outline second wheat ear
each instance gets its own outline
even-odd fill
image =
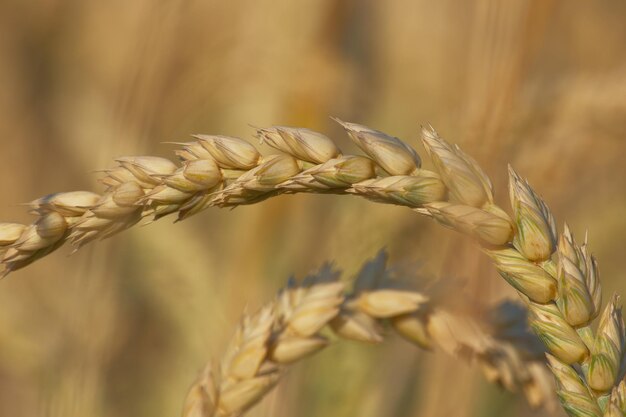
[[[259,139],[284,153],[264,157],[250,144],[242,139],[220,136],[196,135],[196,141],[184,144],[177,153],[182,162],[180,166],[164,158],[150,157],[126,157],[117,159],[118,166],[107,171],[102,181],[108,189],[104,195],[87,192],[53,194],[32,202],[31,207],[39,219],[29,226],[12,223],[0,223],[0,244],[6,273],[19,269],[48,254],[67,242],[79,247],[91,241],[107,237],[132,226],[148,216],[157,219],[175,213],[180,221],[210,206],[227,207],[256,203],[276,195],[301,192],[314,193],[355,194],[375,201],[406,206],[433,218],[443,225],[472,237],[481,244],[504,279],[518,291],[531,312],[531,325],[550,352],[549,360],[558,385],[558,395],[565,410],[572,416],[626,416],[626,387],[623,382],[625,342],[624,327],[618,297],[613,297],[602,313],[596,332],[590,325],[601,312],[601,292],[597,264],[586,243],[579,245],[568,228],[560,235],[548,207],[527,182],[510,169],[509,177],[512,218],[495,203],[491,182],[476,162],[459,148],[446,142],[430,127],[422,128],[422,140],[437,172],[423,170],[417,152],[399,139],[361,125],[337,120],[356,144],[367,156],[343,155],[331,139],[308,129],[277,126],[258,130]]]
[[[209,362],[191,388],[186,399],[183,417],[227,417],[240,415],[260,401],[272,388],[290,365],[320,351],[329,344],[329,331],[343,339],[376,344],[383,340],[385,325],[422,349],[436,349],[477,365],[488,380],[514,392],[522,392],[531,406],[553,410],[556,404],[551,374],[545,365],[544,350],[538,340],[527,329],[526,312],[521,306],[506,302],[488,309],[465,296],[453,296],[461,290],[458,283],[441,280],[429,286],[413,272],[398,271],[388,267],[386,252],[380,252],[376,258],[365,263],[355,278],[352,290],[345,294],[345,285],[339,281],[339,272],[327,265],[298,283],[291,281],[278,295],[255,314],[245,314],[220,362]]]

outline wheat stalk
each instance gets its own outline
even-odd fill
[[[77,248],[90,241],[108,237],[137,223],[146,216],[155,219],[174,213],[182,220],[210,206],[229,207],[255,203],[279,194],[296,192],[354,194],[379,202],[408,206],[448,227],[471,236],[481,244],[502,276],[518,291],[530,310],[532,327],[547,346],[563,406],[573,416],[626,415],[626,387],[621,382],[624,372],[624,326],[617,296],[605,308],[597,333],[589,327],[601,308],[601,292],[596,260],[589,254],[587,242],[579,246],[566,226],[560,237],[548,207],[529,185],[510,168],[510,196],[514,214],[513,219],[494,202],[491,182],[476,162],[457,147],[447,143],[430,127],[422,129],[422,140],[437,172],[422,169],[419,155],[401,140],[364,126],[337,120],[367,156],[342,155],[334,143],[322,134],[301,128],[275,127],[257,130],[258,138],[285,154],[262,157],[254,147],[244,140],[231,137],[196,135],[196,142],[185,143],[177,153],[182,162],[180,167],[167,159],[152,157],[124,157],[117,160],[118,166],[107,171],[102,181],[108,188],[102,196],[87,191],[53,194],[30,203],[39,220],[29,226],[9,223],[0,225],[0,245],[5,251],[2,262],[8,272],[21,268],[53,251],[68,241]]]
[[[386,267],[386,254],[382,251],[376,258],[366,263],[356,277],[352,291],[346,295],[338,272],[327,265],[297,285],[293,280],[275,298],[256,313],[244,316],[221,361],[207,364],[190,390],[185,403],[183,417],[204,417],[240,415],[259,401],[277,382],[288,365],[316,353],[328,345],[329,339],[323,335],[325,328],[344,339],[375,343],[383,340],[383,322],[387,322],[396,332],[423,349],[439,347],[446,353],[477,363],[489,381],[497,383],[512,391],[522,390],[531,406],[552,406],[554,388],[544,361],[544,350],[527,330],[526,311],[506,302],[479,317],[457,303],[448,302],[451,285],[441,284],[418,290],[406,286],[406,282],[416,283],[415,277],[398,276],[398,272]],[[515,344],[506,338],[514,334]]]

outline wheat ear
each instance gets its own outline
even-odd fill
[[[624,373],[624,327],[618,298],[614,296],[604,312],[596,333],[589,326],[601,309],[601,291],[596,261],[588,251],[587,242],[579,246],[566,226],[560,238],[549,208],[528,184],[510,168],[510,196],[514,214],[513,219],[494,202],[491,182],[476,162],[457,147],[446,142],[430,127],[422,128],[422,140],[437,172],[420,169],[421,162],[417,152],[399,139],[361,125],[338,121],[350,137],[369,157],[342,155],[334,143],[324,135],[303,128],[275,127],[258,130],[258,138],[285,154],[262,157],[254,147],[242,139],[219,136],[195,135],[197,141],[184,144],[177,154],[184,163],[179,167],[167,159],[152,157],[127,157],[117,159],[118,167],[108,170],[102,181],[108,188],[103,196],[88,192],[72,192],[51,195],[30,203],[39,220],[29,226],[9,223],[0,225],[0,243],[6,250],[2,261],[8,272],[18,269],[51,252],[68,240],[78,247],[90,241],[110,236],[133,225],[149,215],[156,219],[176,212],[180,221],[210,206],[229,207],[255,203],[279,194],[296,192],[354,194],[379,202],[408,206],[450,228],[474,237],[493,260],[499,272],[520,294],[531,312],[531,325],[548,348],[563,407],[573,416],[626,415],[626,385],[620,383]]]
[[[450,302],[449,292],[458,289],[441,282],[418,291],[408,286],[420,281],[413,277],[400,274],[386,266],[387,255],[382,251],[376,258],[366,263],[356,277],[352,291],[346,294],[338,272],[328,265],[299,284],[292,280],[274,299],[254,314],[244,316],[221,361],[208,363],[190,390],[185,402],[183,417],[239,416],[259,401],[277,382],[287,366],[313,354],[328,346],[329,340],[324,334],[325,328],[341,338],[363,342],[376,343],[383,341],[383,326],[385,322],[399,334],[423,349],[438,347],[447,353],[478,364],[489,381],[497,383],[512,391],[522,390],[531,406],[552,406],[554,397],[552,379],[545,365],[544,350],[527,328],[525,309],[505,303],[480,315],[472,314],[470,307]]]

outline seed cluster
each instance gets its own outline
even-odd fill
[[[516,289],[529,308],[532,326],[551,354],[550,360],[559,385],[559,396],[565,408],[573,416],[626,416],[626,387],[622,381],[626,367],[624,327],[618,297],[613,297],[602,313],[597,332],[592,330],[591,323],[601,312],[601,291],[597,263],[589,252],[586,238],[583,245],[578,245],[566,225],[560,236],[550,209],[528,184],[510,168],[509,177],[512,218],[495,203],[491,182],[474,159],[444,140],[430,127],[422,128],[422,141],[436,171],[423,170],[417,152],[399,139],[361,125],[338,121],[366,156],[344,155],[328,137],[307,129],[276,126],[257,130],[260,140],[283,153],[262,157],[254,147],[242,139],[220,136],[195,135],[196,141],[183,144],[177,154],[182,162],[181,167],[166,159],[153,157],[129,157],[117,159],[117,166],[107,171],[102,181],[107,187],[105,195],[83,192],[54,194],[30,203],[38,219],[30,226],[8,223],[0,223],[0,250],[6,273],[19,269],[48,254],[67,241],[78,247],[90,241],[108,237],[137,223],[146,216],[155,219],[175,213],[180,221],[210,206],[225,207],[253,204],[279,194],[304,192],[358,195],[379,202],[407,206],[447,227],[475,238],[491,258],[502,277]]]
[[[446,306],[437,299],[443,288],[432,287],[416,290],[404,285],[409,279],[400,280],[394,270],[386,266],[386,254],[382,251],[376,258],[366,263],[356,277],[352,291],[346,294],[338,272],[327,266],[298,284],[291,280],[276,298],[254,314],[244,316],[221,361],[207,364],[187,395],[183,417],[204,417],[240,415],[255,404],[275,386],[287,366],[319,351],[329,344],[328,332],[344,339],[377,344],[383,340],[385,325],[422,349],[439,348],[451,355],[463,358],[477,364],[488,379],[512,391],[522,390],[531,406],[550,406],[553,399],[553,385],[543,357],[544,350],[528,332],[525,309],[504,303],[481,316],[462,310],[458,304]],[[410,283],[420,282],[412,275]]]

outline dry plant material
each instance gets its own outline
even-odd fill
[[[540,342],[528,330],[525,309],[508,302],[480,314],[456,301],[451,303],[444,294],[453,284],[440,282],[419,290],[412,289],[419,280],[412,276],[402,276],[386,266],[386,254],[382,251],[375,259],[366,263],[356,277],[353,290],[347,294],[337,272],[327,265],[298,285],[293,280],[269,303],[255,313],[243,317],[221,361],[208,363],[190,390],[185,403],[183,417],[239,416],[259,401],[275,386],[288,366],[324,349],[329,343],[329,331],[343,339],[372,343],[383,342],[384,329],[389,328],[423,349],[439,348],[449,355],[462,358],[478,365],[487,379],[512,391],[522,391],[532,406],[552,406],[554,401],[552,377],[545,365],[544,350]]]
[[[430,127],[422,128],[422,141],[437,172],[422,169],[419,155],[401,140],[364,126],[337,120],[367,156],[343,155],[329,138],[312,130],[277,126],[257,131],[259,139],[284,153],[262,157],[252,145],[242,139],[220,136],[195,135],[196,141],[183,144],[177,153],[182,162],[181,167],[166,159],[154,157],[124,157],[117,160],[117,166],[107,171],[102,181],[108,189],[102,196],[89,192],[52,194],[31,203],[32,211],[39,217],[33,225],[0,224],[0,241],[6,273],[22,268],[68,242],[77,248],[91,241],[108,237],[137,223],[143,218],[157,219],[175,213],[180,221],[210,206],[227,207],[256,203],[276,195],[295,192],[353,194],[379,202],[408,206],[450,228],[475,238],[493,260],[499,272],[519,293],[531,312],[531,325],[549,350],[551,365],[558,382],[558,394],[565,409],[571,416],[626,416],[626,387],[622,381],[624,374],[624,326],[617,296],[613,298],[601,313],[601,293],[597,264],[588,249],[587,240],[580,246],[566,226],[560,236],[549,208],[528,184],[510,168],[510,197],[513,210],[512,218],[494,202],[491,182],[476,162],[459,148],[446,142]],[[600,313],[602,317],[597,331],[593,331],[591,323]]]

